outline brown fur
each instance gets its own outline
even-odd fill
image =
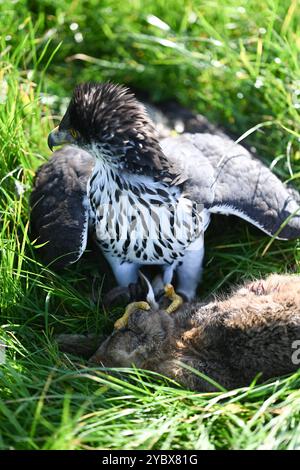
[[[90,361],[108,366],[130,366],[134,364],[138,367],[158,372],[176,380],[188,388],[201,391],[211,391],[216,390],[215,386],[200,376],[183,367],[180,363],[186,364],[203,373],[227,389],[248,385],[260,373],[260,381],[293,372],[299,367],[292,362],[293,341],[300,340],[300,276],[288,276],[272,275],[266,279],[249,283],[222,299],[216,299],[206,304],[200,303],[186,304],[176,313],[169,315],[162,311],[137,311],[129,319],[128,329],[115,332],[104,341]]]

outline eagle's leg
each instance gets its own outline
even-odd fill
[[[178,265],[176,269],[177,283],[177,292],[181,294],[189,301],[195,299],[197,287],[201,280],[202,276],[202,266],[204,255],[204,238],[202,234],[200,237],[190,244],[189,248],[186,251],[181,261]]]
[[[171,300],[171,304],[165,309],[166,313],[170,314],[176,311],[183,303],[183,299],[180,295],[176,294],[174,287],[170,284],[166,284],[164,288],[165,294],[166,297]]]
[[[133,263],[127,262],[122,262],[119,258],[115,257],[107,257],[108,261],[112,269],[117,282],[119,286],[127,287],[130,283],[136,283],[138,280],[139,265]],[[139,302],[133,302],[128,304],[123,315],[115,322],[114,326],[117,330],[123,328],[127,326],[129,316],[138,309],[149,310],[150,308],[149,304],[144,301]]]
[[[126,287],[130,284],[138,282],[138,277],[139,265],[129,262],[123,262],[120,258],[105,255],[111,267],[114,274],[116,280],[119,286]]]
[[[129,316],[134,312],[139,309],[144,310],[150,310],[150,306],[147,302],[143,301],[138,301],[140,302],[133,302],[129,304],[128,304],[122,317],[121,317],[115,322],[114,327],[116,329],[120,329],[126,327],[128,323]]]

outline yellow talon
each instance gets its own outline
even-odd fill
[[[183,304],[183,300],[182,297],[177,294],[176,293],[173,286],[170,284],[168,284],[164,286],[165,296],[171,300],[171,304],[166,309],[166,313],[170,314],[174,312]]]
[[[150,306],[147,302],[143,301],[138,301],[140,302],[133,302],[129,304],[128,304],[122,317],[121,317],[115,322],[114,327],[116,329],[120,329],[126,327],[128,323],[129,316],[134,312],[139,309],[144,310],[150,310]]]

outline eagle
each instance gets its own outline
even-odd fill
[[[204,233],[209,224],[211,213],[232,214],[245,219],[269,235],[284,239],[297,238],[300,233],[299,206],[294,193],[288,190],[272,172],[242,146],[227,137],[203,133],[185,133],[160,139],[153,123],[143,105],[127,87],[111,83],[83,83],[76,87],[60,124],[48,135],[48,144],[51,150],[56,146],[66,145],[38,172],[31,200],[33,224],[37,227],[41,241],[49,241],[51,250],[51,240],[60,240],[61,244],[56,254],[67,254],[69,262],[75,262],[85,250],[88,236],[92,236],[110,265],[118,285],[125,286],[137,282],[140,268],[146,265],[157,265],[161,267],[163,284],[168,289],[176,276],[176,296],[171,288],[175,308],[183,300],[190,301],[195,298],[197,287],[201,279],[204,253]],[[53,188],[60,186],[61,195],[57,197],[65,209],[55,218],[56,230],[49,229],[49,198],[54,197]]]

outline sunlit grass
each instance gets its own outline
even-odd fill
[[[0,5],[0,209],[1,213],[0,240],[0,335],[7,345],[5,365],[0,365],[0,447],[22,449],[80,449],[97,448],[124,449],[267,448],[278,449],[299,447],[299,374],[263,385],[225,393],[196,394],[153,374],[131,370],[120,371],[116,374],[87,368],[83,361],[73,361],[58,352],[52,335],[59,332],[110,331],[118,312],[102,312],[99,301],[103,277],[96,261],[87,256],[76,265],[57,275],[42,266],[34,255],[34,245],[28,241],[28,200],[35,170],[49,155],[45,138],[63,112],[65,101],[75,83],[86,80],[114,80],[147,92],[154,102],[173,98],[207,117],[238,137],[261,123],[270,123],[250,133],[244,143],[255,148],[260,156],[284,180],[290,180],[299,187],[300,78],[298,61],[300,12],[296,1],[190,1],[82,1],[53,0],[12,2],[5,0]],[[208,232],[205,277],[199,292],[203,296],[221,289],[225,290],[234,282],[276,272],[297,272],[299,264],[299,245],[297,241],[285,243],[276,241],[269,246],[269,239],[259,232],[232,219],[218,218]],[[91,294],[96,289],[98,298]]]

